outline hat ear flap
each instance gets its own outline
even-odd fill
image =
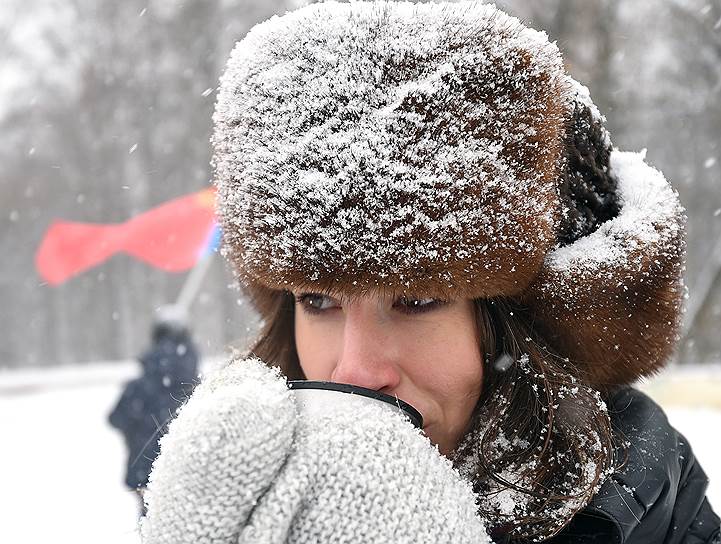
[[[660,172],[644,163],[644,154],[613,151],[600,118],[589,106],[577,106],[573,128],[568,137],[569,149],[567,175],[561,186],[561,196],[568,209],[560,239],[567,242],[548,254],[540,273],[521,299],[529,307],[536,328],[555,351],[571,361],[586,382],[601,390],[632,382],[659,369],[671,353],[677,337],[684,289],[682,277],[685,248],[684,234],[685,216],[677,194]],[[602,163],[608,152],[607,167]],[[579,133],[586,126],[586,135]]]

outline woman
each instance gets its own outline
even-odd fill
[[[557,46],[492,6],[475,4],[327,3],[309,6],[257,26],[235,47],[222,80],[215,116],[214,161],[226,256],[266,323],[253,354],[288,378],[346,382],[391,394],[419,408],[425,419],[424,433],[440,453],[428,454],[400,425],[391,432],[380,421],[356,434],[349,419],[337,427],[328,420],[327,440],[341,445],[329,456],[312,422],[296,419],[282,379],[258,361],[235,362],[201,386],[170,430],[151,480],[144,537],[157,542],[222,534],[216,541],[313,542],[332,541],[480,542],[479,518],[495,541],[602,542],[714,542],[720,522],[704,498],[706,479],[687,444],[650,400],[626,385],[661,368],[674,346],[682,296],[684,214],[674,190],[640,155],[615,150],[586,89],[566,75]],[[375,488],[354,486],[363,466],[386,494],[368,499]],[[181,507],[183,492],[201,500],[206,515]],[[418,453],[410,458],[393,452],[394,436]],[[380,436],[375,456],[357,453]],[[351,487],[357,508],[342,506]],[[205,432],[214,440],[187,446]],[[442,463],[450,459],[462,478]]]

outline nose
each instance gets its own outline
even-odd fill
[[[387,321],[374,310],[367,308],[353,308],[346,313],[343,332],[343,344],[336,366],[331,376],[332,381],[350,384],[388,393],[392,392],[399,384],[401,378],[399,360],[398,346],[393,337],[392,329]]]

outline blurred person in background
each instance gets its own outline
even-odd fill
[[[143,372],[141,376],[127,383],[119,400],[109,417],[109,423],[123,434],[128,450],[128,456],[125,482],[128,487],[137,492],[142,516],[145,512],[142,495],[147,484],[152,465],[159,452],[158,443],[178,407],[186,400],[193,390],[197,376],[198,362],[198,352],[190,336],[187,313],[177,305],[168,305],[157,309],[152,331],[152,346],[139,357]]]

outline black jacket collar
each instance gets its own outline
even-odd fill
[[[715,542],[719,534],[719,518],[712,510],[705,497],[708,480],[684,437],[670,425],[664,413],[649,397],[629,386],[615,392],[608,400],[611,420],[620,441],[625,441],[627,446],[620,446],[617,453],[625,463],[621,469],[605,482],[590,504],[558,535],[547,542],[558,544],[698,544]]]

